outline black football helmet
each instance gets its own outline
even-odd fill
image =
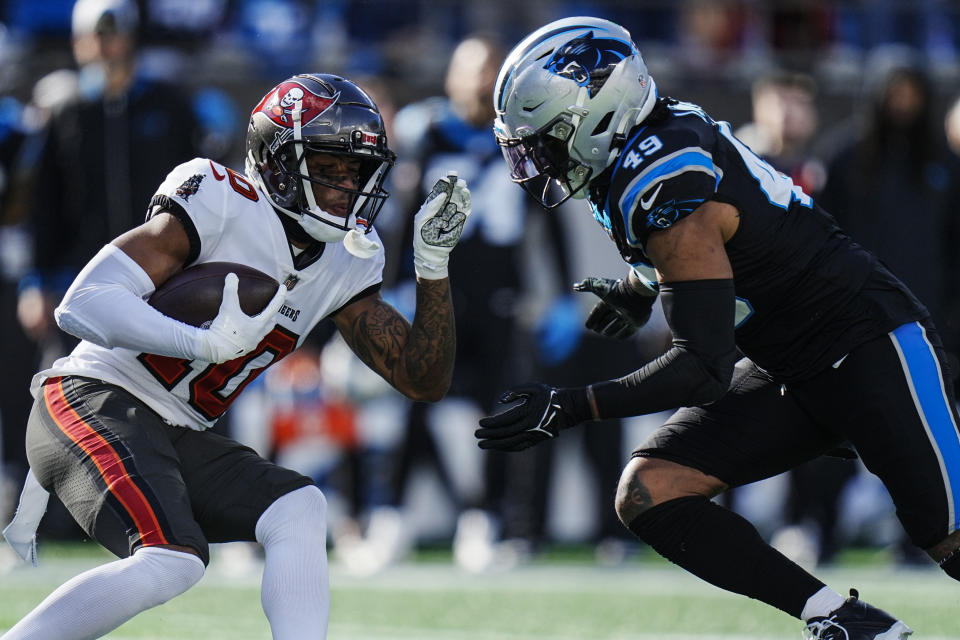
[[[328,74],[303,74],[291,77],[270,90],[252,112],[246,138],[246,175],[262,188],[278,211],[296,220],[310,238],[324,242],[340,242],[352,228],[368,232],[389,194],[382,186],[397,157],[388,147],[383,120],[373,100],[357,85],[339,76]],[[358,187],[354,189],[324,181],[323,176],[311,176],[307,168],[306,155],[311,152],[338,155],[360,160]],[[347,219],[326,213],[316,203],[311,183],[350,193],[352,197]]]

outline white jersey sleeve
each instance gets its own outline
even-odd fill
[[[298,255],[290,245],[278,215],[268,201],[242,174],[200,157],[176,167],[162,183],[153,199],[148,217],[163,211],[176,216],[181,222],[192,244],[188,264],[220,261],[240,263],[266,273],[289,288],[285,303],[277,314],[275,327],[254,351],[239,358],[218,364],[139,352],[121,348],[107,349],[84,340],[72,353],[35,377],[32,389],[35,395],[43,379],[60,375],[78,375],[97,378],[126,389],[171,424],[202,430],[211,427],[237,396],[261,372],[296,348],[320,321],[361,296],[375,292],[381,281],[385,258],[382,246],[374,256],[366,259],[351,255],[341,243],[330,243]],[[374,230],[369,238],[380,243]]]
[[[242,174],[206,159],[197,158],[180,165],[170,172],[158,189],[152,200],[148,218],[160,211],[166,211],[179,218],[191,239],[191,258],[187,262],[208,262],[207,258],[214,253],[218,242],[231,219],[245,214],[247,208],[239,206],[238,196],[254,203],[264,198]]]

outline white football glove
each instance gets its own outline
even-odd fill
[[[464,180],[458,179],[455,172],[451,172],[448,176],[437,181],[430,193],[414,218],[414,263],[416,274],[422,279],[442,279],[448,276],[447,267],[450,253],[460,238],[466,221],[471,211],[470,193]]]
[[[273,298],[261,312],[254,316],[248,316],[240,307],[238,295],[238,277],[232,272],[225,277],[222,301],[217,315],[207,329],[198,331],[199,344],[198,349],[199,359],[213,363],[225,362],[246,354],[256,348],[275,324],[275,317],[285,300],[287,288],[281,284]]]

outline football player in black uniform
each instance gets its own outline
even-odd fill
[[[514,179],[549,208],[568,198],[586,199],[631,269],[622,281],[588,278],[574,287],[602,298],[587,318],[588,328],[622,338],[644,323],[657,294],[673,334],[672,348],[634,373],[578,389],[526,384],[505,392],[501,402],[517,404],[481,421],[477,434],[482,448],[518,450],[557,436],[562,429],[592,420],[681,408],[633,454],[622,475],[615,504],[620,518],[633,533],[670,560],[716,586],[761,600],[805,621],[808,638],[857,640],[900,640],[912,632],[904,622],[859,600],[855,591],[845,598],[767,545],[749,522],[709,500],[729,488],[767,478],[849,443],[889,490],[906,531],[951,577],[959,579],[960,438],[946,357],[924,306],[872,255],[853,242],[811,198],[734,137],[727,123],[714,120],[698,106],[659,96],[635,44],[623,27],[595,18],[567,18],[538,29],[515,48],[502,67],[494,95],[498,116],[494,129]]]

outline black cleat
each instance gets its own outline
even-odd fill
[[[804,631],[804,639],[809,640],[903,640],[914,632],[907,625],[885,612],[859,600],[857,589],[850,589],[850,596],[843,605],[826,617],[816,617],[808,621]]]

